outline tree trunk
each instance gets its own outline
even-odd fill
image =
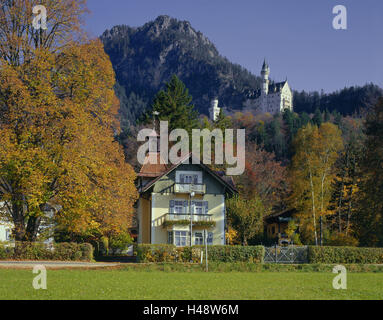
[[[26,230],[25,229],[25,221],[24,208],[18,204],[19,201],[15,200],[17,201],[13,201],[11,210],[12,210],[11,214],[13,218],[14,226],[13,234],[15,239],[15,241],[23,241],[25,234]]]
[[[25,234],[24,241],[32,242],[36,241],[37,237],[38,230],[41,222],[41,217],[29,217],[27,225]]]
[[[343,200],[343,195],[344,181],[342,176],[342,182],[341,186],[339,199],[338,206],[338,228],[340,234],[342,230],[341,225],[341,208]]]
[[[313,220],[314,232],[315,244],[318,245],[317,231],[316,228],[316,218],[315,201],[315,196],[313,183],[311,169],[310,170],[310,183],[312,198],[312,208]]]
[[[16,195],[12,201],[12,205],[10,209],[13,220],[14,226],[13,234],[16,241],[27,241],[32,242],[36,241],[38,231],[41,221],[41,217],[29,217],[26,226],[26,218],[28,215],[28,209],[25,203],[25,197],[22,195]]]
[[[346,234],[347,236],[349,231],[350,225],[350,219],[352,207],[352,196],[353,190],[353,186],[352,184],[350,191],[350,197],[348,209],[347,216]]]

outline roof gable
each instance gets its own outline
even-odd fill
[[[202,163],[192,163],[197,162],[197,158],[191,153],[189,153],[176,164],[171,167],[166,171],[152,181],[145,185],[140,192],[145,192],[153,186],[163,177],[170,174],[172,172],[177,169],[180,165],[184,164],[188,164],[198,166],[202,168],[206,172],[219,182],[229,189],[233,193],[237,193],[237,191],[233,181],[231,177],[224,177],[210,169],[210,168]],[[192,160],[190,163],[190,158]]]

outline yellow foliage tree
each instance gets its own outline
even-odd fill
[[[335,178],[334,165],[339,153],[343,148],[343,143],[340,130],[336,125],[329,123],[323,123],[319,128],[310,124],[299,130],[296,137],[293,142],[295,153],[293,157],[290,172],[290,176],[292,191],[292,206],[298,209],[298,216],[300,219],[301,228],[300,229],[306,239],[313,239],[318,245],[318,222],[319,218],[331,213],[327,209],[331,196],[333,179]]]
[[[125,162],[121,147],[113,137],[119,130],[117,115],[119,104],[113,89],[115,81],[113,69],[100,41],[67,42],[57,51],[56,40],[47,40],[50,36],[40,34],[38,39],[44,39],[52,45],[35,45],[31,38],[35,36],[31,33],[20,34],[20,47],[28,53],[28,59],[22,55],[16,59],[11,49],[2,48],[2,58],[0,62],[0,199],[7,209],[3,214],[15,224],[14,235],[16,240],[35,241],[46,204],[57,205],[60,209],[55,218],[59,226],[73,233],[111,235],[126,229],[132,223],[133,205],[138,196],[134,184],[135,175],[132,167]],[[48,29],[45,33],[54,32],[51,37],[63,44],[65,32],[76,29],[80,7],[73,1],[64,0],[60,1],[45,1],[49,11],[55,12],[57,23],[61,25],[54,31]],[[30,6],[34,1],[10,1],[14,5],[8,8],[9,18],[25,5]],[[61,15],[68,17],[68,10],[74,19],[69,24]],[[16,23],[23,23],[22,19]]]

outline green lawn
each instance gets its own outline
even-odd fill
[[[228,299],[383,299],[383,273],[348,273],[348,290],[333,290],[332,285],[332,280],[336,274],[319,272],[230,272],[224,273],[212,272],[208,273],[200,272],[179,272],[119,270],[108,270],[104,269],[92,270],[47,270],[47,290],[36,290],[32,288],[32,280],[35,275],[29,270],[0,269],[0,299],[217,299],[221,300]]]

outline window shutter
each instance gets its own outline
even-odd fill
[[[193,182],[194,184],[198,184],[198,175],[194,175],[193,178]]]
[[[184,183],[185,179],[185,175],[184,174],[180,174],[180,183]]]
[[[170,213],[174,213],[174,200],[170,200],[169,203]]]
[[[204,201],[205,207],[205,214],[208,214],[208,201]]]
[[[214,244],[213,243],[213,234],[214,233],[210,232],[208,234],[207,244],[210,245]]]
[[[184,202],[183,200],[184,213],[187,213],[188,212],[187,207],[188,209],[188,202],[186,199]]]

